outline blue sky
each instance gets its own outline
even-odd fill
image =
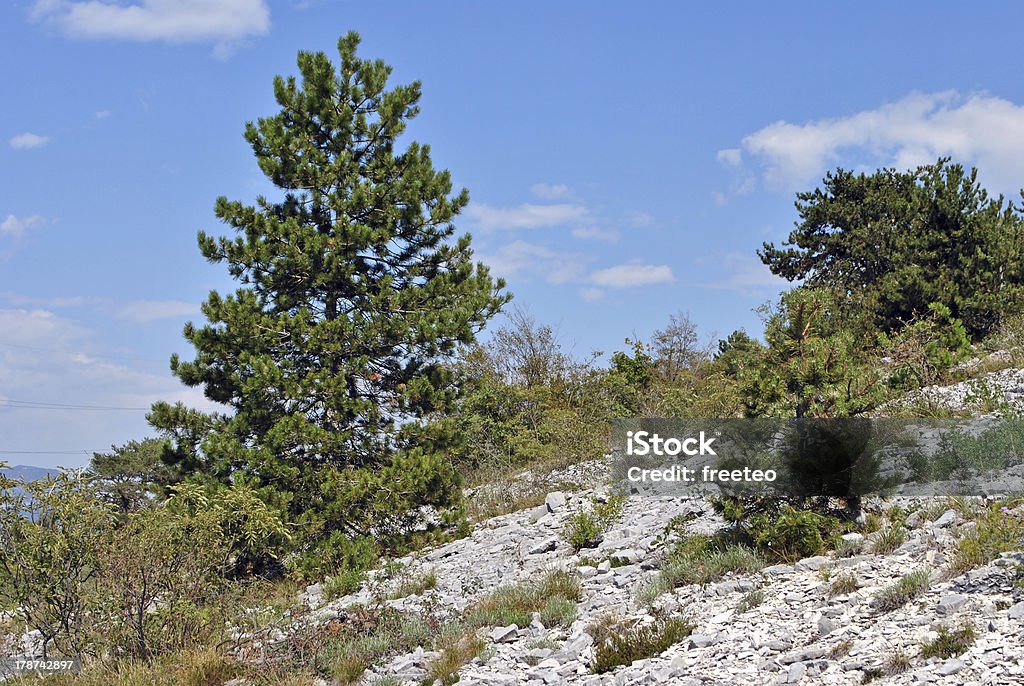
[[[1019,42],[1024,6],[1006,1],[967,8],[960,3],[785,3],[785,8],[742,2],[701,6],[672,2],[353,2],[318,0],[23,0],[0,5],[0,66],[6,98],[0,119],[0,460],[25,464],[78,466],[94,451],[150,434],[142,409],[160,398],[206,408],[200,390],[182,387],[167,370],[169,354],[192,355],[180,332],[211,289],[234,289],[223,267],[205,263],[196,248],[195,232],[223,233],[211,212],[216,196],[250,201],[259,193],[272,194],[241,135],[245,121],[276,112],[270,83],[275,74],[294,74],[297,50],[334,51],[338,36],[353,28],[362,34],[361,56],[383,59],[394,67],[393,82],[423,81],[422,111],[405,138],[431,144],[436,166],[448,168],[473,199],[457,226],[473,234],[477,255],[507,280],[517,305],[558,330],[566,347],[578,355],[622,349],[624,337],[647,337],[674,313],[687,312],[708,338],[742,327],[760,334],[756,307],[776,296],[781,286],[754,256],[762,241],[780,241],[792,229],[794,192],[814,188],[828,168],[910,167],[946,155],[978,167],[986,187],[1016,198],[1024,180],[1024,85]]]

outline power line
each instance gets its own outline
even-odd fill
[[[111,406],[76,404],[65,404],[9,399],[0,399],[0,408],[9,407],[19,409],[35,409],[68,410],[111,411],[148,411],[152,408],[144,407],[133,407]]]
[[[0,454],[28,454],[51,455],[68,455],[89,454],[104,451],[98,450],[76,450],[54,451],[33,451],[0,449]]]
[[[88,357],[119,360],[139,361],[153,363],[166,363],[167,360],[134,356],[97,354],[51,348],[10,343],[5,341],[0,341],[0,345],[7,347],[29,350],[44,352],[55,353],[71,356],[80,354]]]

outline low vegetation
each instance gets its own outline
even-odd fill
[[[834,597],[855,592],[859,587],[859,583],[855,574],[851,572],[845,572],[835,577],[832,581],[829,588],[829,596]]]
[[[737,612],[742,613],[748,612],[764,603],[766,596],[762,589],[755,589],[744,594],[737,606]]]
[[[901,526],[891,525],[879,531],[871,546],[871,551],[876,554],[890,554],[906,541],[907,535],[907,531]]]
[[[592,547],[598,543],[602,534],[621,518],[625,501],[625,497],[619,494],[613,494],[602,500],[592,499],[588,505],[579,507],[569,516],[562,530],[562,536],[572,547],[577,552],[584,548]]]
[[[1019,501],[1009,501],[991,505],[974,519],[974,528],[959,539],[950,570],[952,574],[961,574],[998,558],[1001,553],[1024,549],[1024,509]]]
[[[915,597],[927,591],[931,583],[932,577],[931,571],[927,569],[919,569],[905,575],[894,584],[878,592],[871,605],[880,611],[891,611],[904,605]]]
[[[946,659],[958,656],[967,651],[974,643],[976,639],[976,634],[972,624],[966,622],[954,629],[942,625],[938,630],[938,635],[935,639],[922,643],[920,656],[925,659],[932,658]]]
[[[681,641],[692,633],[694,625],[680,617],[661,617],[650,623],[629,625],[622,623],[614,623],[599,625],[592,630],[596,646],[592,671],[597,674],[607,673],[622,665],[628,665],[635,661],[655,656]]]

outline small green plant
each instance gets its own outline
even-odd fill
[[[765,593],[760,589],[756,589],[745,593],[737,606],[737,613],[744,613],[763,604],[765,597]]]
[[[904,576],[894,584],[880,591],[875,597],[872,604],[877,609],[881,611],[889,611],[900,607],[927,590],[931,582],[931,572],[927,569],[919,569]]]
[[[992,505],[976,518],[974,530],[958,541],[951,567],[953,574],[960,574],[994,560],[1002,553],[1021,549],[1024,545],[1024,515],[1019,508],[1011,509],[1010,505],[997,503]]]
[[[662,617],[649,624],[641,624],[628,627],[621,625],[608,627],[606,635],[597,643],[592,671],[597,674],[607,673],[622,665],[628,665],[637,660],[648,658],[659,654],[690,635],[695,626],[684,619],[676,617]]]
[[[345,568],[339,570],[332,576],[325,580],[322,585],[324,597],[328,600],[333,600],[357,591],[365,578],[365,573],[357,569]]]
[[[400,577],[400,582],[396,588],[389,594],[388,599],[393,600],[399,599],[414,595],[419,595],[428,590],[436,588],[437,584],[436,570],[432,568],[412,576],[404,575]]]
[[[829,596],[834,597],[855,592],[859,587],[858,581],[856,575],[850,571],[837,576],[832,582],[829,589]]]
[[[860,532],[866,535],[881,530],[883,523],[883,518],[876,513],[872,512],[865,515],[865,521],[861,528]]]
[[[907,531],[901,526],[893,525],[883,529],[874,540],[872,547],[872,552],[876,554],[888,554],[896,550],[907,539]]]
[[[945,659],[957,656],[967,651],[975,643],[976,634],[972,624],[965,623],[958,628],[951,630],[945,626],[938,628],[938,636],[933,640],[922,643],[921,657],[926,659],[936,657]]]
[[[581,507],[571,514],[565,523],[562,533],[563,538],[572,546],[573,550],[577,552],[582,549],[592,547],[598,543],[602,534],[616,521],[621,518],[625,501],[625,496],[618,494],[612,494],[604,502],[594,499],[590,501],[589,507]]]
[[[560,627],[566,627],[572,624],[576,617],[577,613],[577,602],[573,599],[558,595],[548,599],[544,604],[539,611],[538,616],[539,621],[547,628]]]

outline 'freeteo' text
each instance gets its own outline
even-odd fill
[[[683,439],[672,437],[663,439],[659,434],[646,431],[627,431],[627,455],[645,456],[650,454],[660,456],[675,456],[682,454],[689,456],[704,455],[716,456],[717,454],[712,447],[715,438],[705,438],[705,432],[701,431],[697,437],[690,437]]]

